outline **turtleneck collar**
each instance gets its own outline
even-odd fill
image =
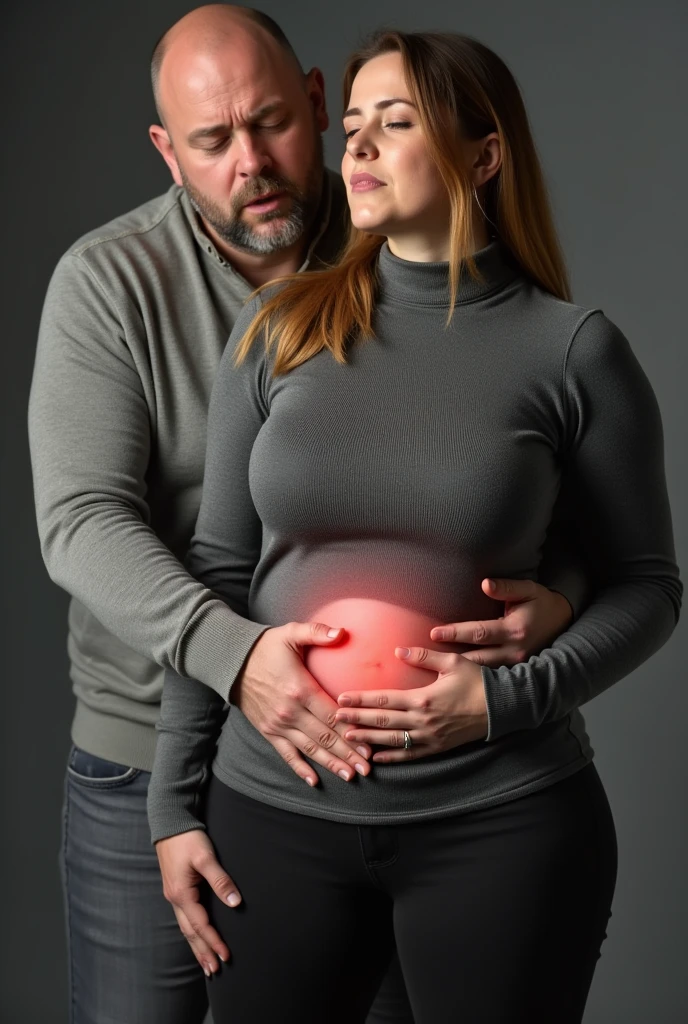
[[[378,262],[378,276],[381,298],[416,305],[449,307],[450,303],[449,278],[449,262],[416,262],[404,260],[391,253],[386,240],[380,251]],[[461,272],[456,305],[472,302],[500,290],[518,276],[518,270],[506,247],[497,239],[493,239],[487,246],[473,254],[476,265],[482,276],[482,281],[474,280],[464,265]]]

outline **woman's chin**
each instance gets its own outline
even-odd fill
[[[440,623],[414,611],[376,600],[347,598],[319,607],[307,618],[346,630],[344,641],[328,647],[313,646],[306,649],[304,660],[306,667],[325,691],[336,701],[342,692],[359,690],[412,689],[424,686],[436,679],[436,673],[409,665],[395,655],[395,647],[426,647],[441,651],[464,650],[466,646],[434,643],[430,639],[430,629]]]

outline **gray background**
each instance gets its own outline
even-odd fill
[[[161,31],[193,5],[169,0],[109,3],[5,4],[2,63],[4,236],[2,380],[2,648],[3,652],[2,779],[3,808],[0,1020],[9,1024],[63,1024],[66,1020],[66,966],[57,865],[62,780],[72,706],[65,648],[66,596],[49,581],[41,562],[34,524],[25,419],[35,340],[43,294],[56,259],[77,236],[167,188],[167,172],[145,135],[152,115],[147,66],[151,48]],[[306,0],[264,1],[262,8],[282,24],[307,68],[317,63],[325,72],[334,124],[327,136],[328,163],[338,167],[341,149],[339,79],[344,58],[364,32],[383,23],[408,30],[446,28],[474,34],[506,59],[522,87],[546,173],[578,303],[602,307],[629,337],[657,392],[665,422],[667,465],[680,565],[686,564],[686,270],[686,59],[688,7],[685,3],[581,0],[574,4],[500,0],[462,5],[440,0],[351,0],[337,4]],[[652,661],[585,709],[599,764],[613,806],[620,842],[620,872],[612,920],[589,1002],[585,1024],[672,1024],[688,1020],[687,962],[688,936],[685,727],[688,704],[682,655],[685,624]]]

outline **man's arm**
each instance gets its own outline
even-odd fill
[[[145,479],[151,453],[150,413],[136,361],[128,343],[121,311],[80,255],[69,254],[60,261],[49,286],[42,316],[29,410],[29,431],[38,526],[43,556],[51,578],[87,606],[102,624],[127,644],[163,666],[184,674],[190,659],[194,677],[213,689],[224,699],[240,665],[232,663],[237,639],[244,650],[265,628],[239,619],[206,587],[193,578],[151,529]]]

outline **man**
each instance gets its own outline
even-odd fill
[[[175,181],[168,192],[79,240],[59,262],[45,300],[30,407],[30,434],[38,520],[45,561],[52,578],[70,592],[69,649],[76,708],[67,776],[62,857],[70,949],[71,1004],[74,1022],[195,1024],[206,1011],[205,983],[196,961],[210,974],[229,953],[198,902],[197,884],[205,878],[225,900],[236,891],[202,830],[183,831],[157,844],[171,907],[165,901],[155,851],[150,845],[145,806],[164,666],[201,681],[225,697],[236,670],[231,619],[218,599],[185,572],[181,562],[193,531],[203,474],[206,414],[214,373],[237,314],[253,288],[284,273],[314,268],[335,258],[347,226],[342,180],[324,168],[320,135],[328,126],[322,74],[317,68],[304,75],[290,46],[273,21],[250,9],[211,4],[191,12],[167,32],[153,54],[152,77],[161,123],[149,130]],[[313,771],[303,753],[325,770],[348,772],[361,757],[330,725],[334,703],[316,685],[308,707],[293,701],[298,728],[268,735],[265,722],[272,699],[243,680],[232,699],[300,775]],[[457,639],[480,640],[498,661],[519,661],[526,645],[538,650],[567,624],[571,613],[566,599],[529,582],[500,584],[490,596],[513,602],[512,611],[475,635],[474,624],[454,625]],[[294,645],[328,643],[326,627],[301,624],[287,640]],[[392,1020],[410,1020],[398,975],[391,974]],[[180,646],[172,641],[192,609],[195,624]],[[379,1001],[369,1020],[379,1020],[384,1005]]]

